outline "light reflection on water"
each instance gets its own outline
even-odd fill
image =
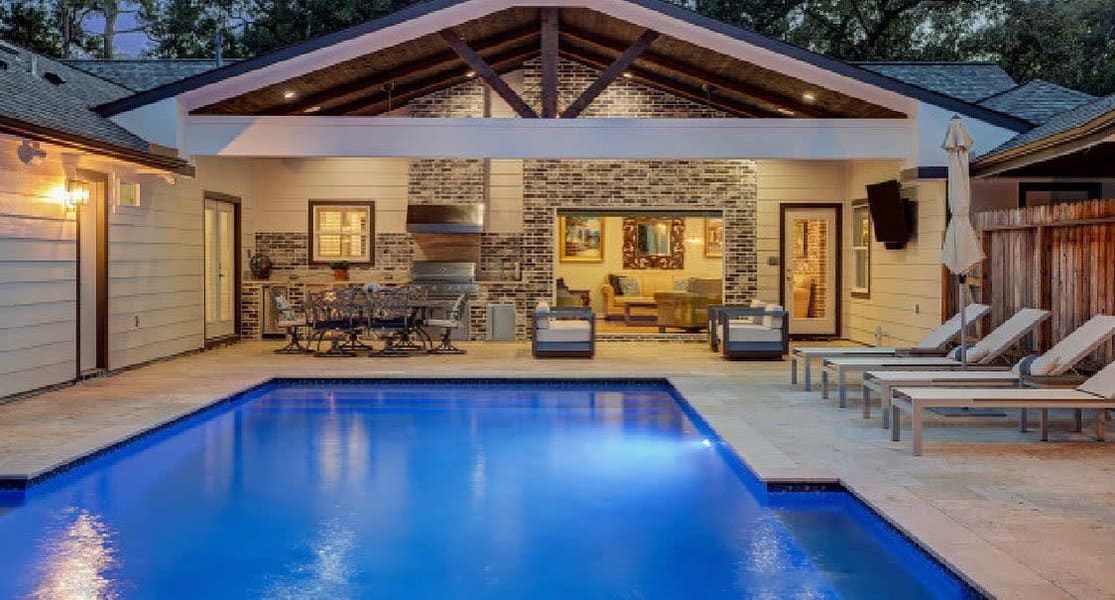
[[[263,597],[277,599],[326,598],[340,598],[351,597],[355,594],[349,588],[352,578],[358,572],[353,566],[353,552],[356,547],[356,536],[354,531],[344,524],[344,519],[334,519],[321,525],[309,551],[310,559],[302,564],[285,564],[285,575],[271,577],[271,586],[264,592]]]
[[[115,551],[111,545],[112,533],[99,516],[82,509],[70,508],[65,515],[69,523],[50,533],[41,540],[40,549],[44,557],[40,567],[41,571],[39,582],[32,594],[32,598],[49,599],[109,599],[118,597],[117,590],[113,589],[113,582],[106,574],[116,566]]]

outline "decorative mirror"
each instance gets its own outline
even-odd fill
[[[684,269],[685,220],[680,218],[660,217],[625,217],[623,221],[624,242],[623,247],[623,265],[625,269]]]

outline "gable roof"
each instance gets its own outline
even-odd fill
[[[110,60],[94,59],[72,59],[61,61],[67,65],[120,85],[134,92],[145,91],[218,68],[214,59],[114,59]],[[236,60],[225,60],[227,64]]]
[[[1036,124],[1043,124],[1051,118],[1095,99],[1092,95],[1038,79],[1018,86],[982,100],[981,105],[1026,119]]]
[[[1070,146],[1070,150],[1096,143],[1115,133],[1115,93],[1106,97],[1098,98],[1057,115],[1031,130],[1014,137],[996,148],[974,159],[974,167],[985,172],[1000,163],[1016,158],[1036,153],[1059,146]]]
[[[975,103],[989,96],[1014,88],[1017,84],[1011,76],[998,64],[990,62],[927,62],[886,61],[882,62],[860,62],[854,63],[863,68],[897,80],[971,103]]]
[[[661,0],[611,0],[656,13],[737,41],[766,50],[857,81],[978,119],[1009,130],[1026,131],[1032,126],[1029,122],[968,101],[914,85],[899,79],[831,58],[704,16],[686,8]],[[98,110],[105,115],[114,115],[239,76],[262,70],[273,65],[388,29],[445,9],[480,0],[426,0],[409,6],[389,15],[360,24],[341,31],[321,36],[224,67],[160,86],[101,106]],[[512,7],[515,2],[505,2]]]
[[[93,110],[93,106],[129,96],[132,92],[126,88],[47,58],[8,44],[0,44],[0,96],[0,132],[83,149],[151,166],[181,172],[189,170],[187,163],[181,159],[153,154],[149,143]]]

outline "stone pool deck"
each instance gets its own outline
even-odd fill
[[[0,475],[33,475],[191,411],[251,385],[275,377],[667,377],[761,477],[768,479],[840,481],[982,589],[999,598],[1115,598],[1115,443],[1096,443],[1085,434],[1070,433],[1071,414],[1055,415],[1050,443],[1040,443],[1035,432],[1021,434],[1013,419],[930,419],[925,457],[912,457],[908,433],[904,442],[894,443],[875,419],[861,419],[857,394],[850,394],[847,410],[789,383],[789,362],[726,362],[699,344],[601,343],[596,360],[531,360],[526,343],[476,343],[468,345],[469,355],[331,359],[270,354],[274,344],[252,342],[159,363],[0,405]]]

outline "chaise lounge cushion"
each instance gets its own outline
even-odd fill
[[[732,343],[749,342],[769,342],[780,343],[783,337],[781,329],[774,329],[763,326],[745,322],[732,322],[729,326],[729,337],[724,338]]]
[[[589,342],[592,338],[591,324],[587,320],[573,319],[552,319],[547,328],[541,328],[536,332],[537,340],[541,342]]]

